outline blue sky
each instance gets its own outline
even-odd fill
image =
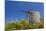
[[[21,20],[23,15],[23,18],[27,18],[24,16],[28,15],[20,11],[24,11],[25,9],[25,11],[32,10],[36,10],[40,11],[40,14],[43,18],[44,14],[44,4],[43,3],[33,2],[26,2],[14,1],[6,1],[5,4],[5,14],[6,20],[12,20],[13,18],[13,20],[17,18],[19,18],[19,20]]]

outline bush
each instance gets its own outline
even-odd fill
[[[24,20],[22,21],[21,21],[14,23],[15,22],[6,24],[5,29],[8,30],[18,30],[29,29],[41,28],[43,28],[43,23],[39,22],[41,23],[32,23],[30,22],[29,24],[29,21]]]

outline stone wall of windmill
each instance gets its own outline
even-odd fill
[[[40,22],[40,15],[39,11],[30,11],[30,15],[29,13],[28,15],[29,20],[28,18],[29,22],[31,22],[35,23]]]

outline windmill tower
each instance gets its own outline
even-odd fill
[[[30,22],[37,23],[38,22],[39,24],[40,20],[40,15],[39,11],[23,11],[29,15],[27,15],[28,17],[28,21]]]
[[[29,22],[38,23],[40,22],[40,15],[39,11],[30,11],[30,13],[28,17],[29,17]]]

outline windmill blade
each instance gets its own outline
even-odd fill
[[[24,13],[30,14],[30,11],[20,11]]]

